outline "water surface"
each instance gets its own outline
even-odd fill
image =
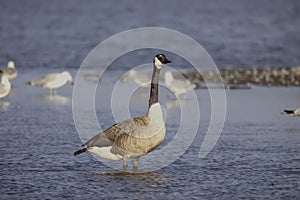
[[[73,157],[73,152],[79,148],[81,143],[73,122],[71,104],[71,86],[66,86],[59,91],[59,96],[50,98],[48,91],[24,85],[23,81],[38,74],[27,71],[15,81],[12,94],[4,100],[11,103],[7,109],[2,107],[0,116],[1,138],[0,146],[1,152],[0,190],[3,199],[20,198],[68,198],[95,199],[100,197],[106,199],[113,197],[138,199],[177,198],[215,198],[219,199],[238,198],[259,198],[276,199],[283,198],[294,199],[299,197],[300,171],[299,165],[300,137],[299,118],[280,115],[282,109],[296,107],[299,100],[300,94],[297,88],[273,88],[255,87],[251,90],[237,90],[227,91],[228,103],[227,117],[224,129],[220,138],[212,152],[203,159],[199,159],[198,155],[203,137],[209,122],[210,99],[206,90],[196,90],[200,102],[201,117],[198,134],[193,143],[185,154],[169,166],[154,172],[145,171],[138,174],[133,174],[118,172],[104,165],[89,154],[84,154],[77,157]],[[174,104],[167,110],[167,137],[162,145],[166,145],[172,138],[176,132],[178,124],[178,114],[179,108]],[[100,124],[108,126],[114,123],[109,109],[101,107],[102,103],[98,101],[97,112]],[[141,103],[131,109],[133,115],[146,112],[147,97],[136,95],[133,100]],[[160,100],[164,107],[169,101],[166,91],[161,90]],[[164,161],[169,158],[159,158]]]

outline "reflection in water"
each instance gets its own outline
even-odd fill
[[[150,184],[152,185],[156,183],[156,184],[160,182],[160,183],[166,181],[168,177],[164,173],[160,172],[159,172],[139,171],[135,172],[113,171],[107,171],[103,172],[92,172],[94,173],[102,179],[125,179],[129,181],[138,181],[140,185],[141,184]]]
[[[7,101],[0,101],[0,106],[3,110],[7,110],[10,106],[11,103]]]
[[[109,193],[116,194],[118,198],[124,196],[128,196],[132,192],[137,191],[139,196],[139,194],[146,194],[156,192],[162,194],[167,194],[169,189],[165,186],[170,182],[170,178],[166,174],[162,172],[149,172],[143,171],[135,173],[118,171],[100,172],[90,172],[89,176],[98,183],[101,182],[101,184],[98,184],[100,190],[104,188]],[[140,199],[150,199],[144,197]]]
[[[69,98],[61,95],[44,95],[39,97],[42,97],[40,98],[47,101],[52,102],[59,105],[65,105],[69,103]]]

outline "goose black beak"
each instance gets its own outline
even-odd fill
[[[171,61],[167,59],[165,59],[163,63],[164,64],[171,63]]]

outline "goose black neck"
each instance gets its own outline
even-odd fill
[[[154,65],[152,77],[151,86],[150,95],[149,104],[149,108],[154,104],[158,102],[158,85],[160,69],[155,66],[155,63]]]

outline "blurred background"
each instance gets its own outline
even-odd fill
[[[50,199],[66,198],[75,199],[128,199],[300,199],[300,135],[299,118],[280,114],[285,109],[294,110],[300,106],[300,94],[299,90],[300,80],[300,0],[294,0],[187,0],[116,1],[106,0],[53,0],[49,1],[33,0],[0,0],[0,69],[5,68],[9,60],[14,60],[19,75],[13,83],[9,94],[0,100],[0,187],[1,199],[39,198]],[[199,107],[200,113],[200,121],[185,117],[190,123],[199,125],[197,135],[188,150],[173,163],[161,170],[139,174],[122,174],[98,161],[88,154],[74,157],[73,152],[79,149],[82,142],[79,137],[73,117],[72,100],[72,86],[68,85],[58,90],[58,95],[50,95],[48,90],[24,85],[25,81],[29,81],[53,72],[70,71],[74,78],[80,65],[92,49],[102,41],[115,34],[129,29],[149,26],[169,28],[183,33],[193,38],[204,47],[216,63],[222,74],[226,88],[226,99],[217,99],[221,102],[226,102],[227,109],[225,123],[221,136],[211,152],[203,159],[199,159],[199,151],[210,123],[212,106],[210,93],[200,81],[195,89],[186,93],[182,100],[183,104],[179,105],[170,88],[160,87],[160,100],[166,119],[167,136],[158,149],[168,144],[176,134],[181,122],[181,109],[188,109],[189,113],[194,113]],[[124,86],[138,88],[139,76],[128,78],[128,82],[118,82],[121,76],[137,65],[152,62],[154,52],[148,49],[128,53],[116,60],[104,74],[104,79],[96,74],[94,69],[88,67],[83,75],[75,77],[84,81],[81,89],[98,87],[96,94],[89,98],[96,98],[96,112],[100,126],[106,128],[117,122],[112,113],[113,90],[119,85],[122,90],[116,98],[118,107],[117,114],[121,118],[128,109],[133,117],[147,112],[149,88],[136,90],[129,101],[121,96],[128,93]],[[172,62],[170,66],[182,70],[189,63],[168,51],[167,56]],[[86,123],[84,128],[91,136],[100,133],[98,127],[91,123]],[[83,117],[95,110],[89,110],[86,101],[82,101],[79,107],[83,110]],[[188,71],[183,74],[193,81],[202,79],[193,71]],[[198,105],[191,104],[191,95],[194,91],[197,96]],[[211,85],[215,92],[223,92],[223,85]],[[207,72],[206,76],[213,82],[215,77],[213,72]],[[159,159],[168,160],[168,156]],[[121,167],[121,162],[115,164]],[[129,106],[122,106],[124,102]]]
[[[103,40],[122,31],[134,28],[149,26],[165,27],[179,31],[193,38],[201,44],[213,58],[219,68],[230,66],[249,67],[256,66],[294,66],[300,64],[300,15],[300,2],[296,0],[283,1],[279,0],[266,1],[254,0],[249,1],[233,0],[224,1],[220,0],[210,1],[199,0],[181,1],[162,1],[158,0],[148,1],[141,1],[127,0],[123,1],[71,0],[56,0],[48,1],[30,0],[24,1],[12,0],[8,1],[0,0],[0,39],[1,43],[0,56],[0,66],[5,66],[8,60],[14,60],[19,69],[44,67],[49,68],[58,68],[62,67],[73,68],[78,68],[85,57],[95,46]],[[128,66],[135,61],[125,58],[121,64]],[[144,55],[147,60],[151,61],[148,55]]]

